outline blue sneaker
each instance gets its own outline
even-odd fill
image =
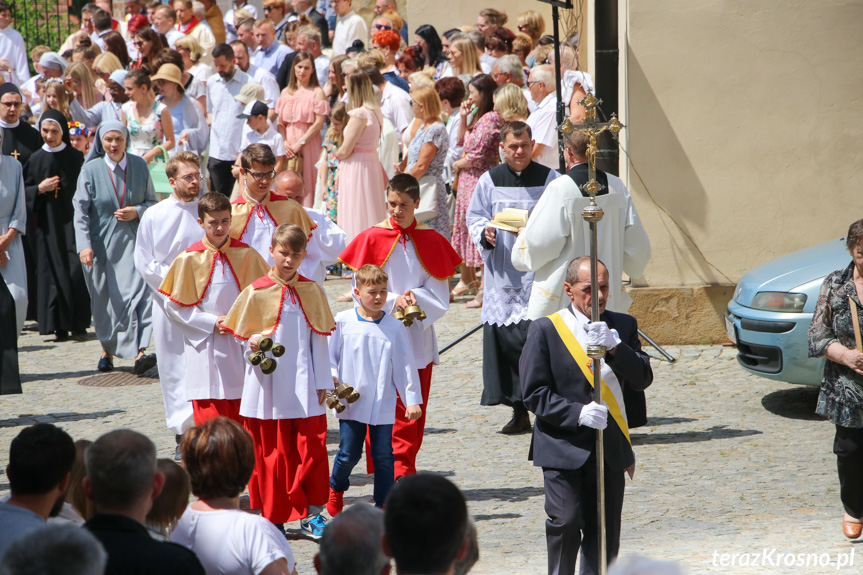
[[[319,514],[313,517],[304,519],[301,522],[301,530],[315,540],[320,539],[326,526],[326,519]]]

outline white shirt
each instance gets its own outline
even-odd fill
[[[241,399],[244,370],[243,346],[233,337],[216,333],[214,327],[218,318],[227,314],[240,292],[237,280],[230,266],[225,266],[221,258],[216,256],[209,285],[201,302],[195,306],[187,307],[172,301],[163,294],[155,295],[163,299],[166,312],[173,328],[181,333],[184,339],[185,387],[187,400],[216,399]]]
[[[7,59],[12,70],[12,75],[11,82],[18,86],[20,86],[30,78],[27,54],[23,38],[19,32],[8,25],[5,29],[0,29],[0,59]]]
[[[226,82],[219,74],[213,74],[207,81],[207,112],[212,115],[210,139],[209,157],[217,160],[234,162],[240,150],[244,120],[236,117],[242,112],[243,104],[235,99],[244,85],[250,81],[250,77],[246,73],[235,67],[234,76]]]
[[[272,255],[270,254],[269,249],[272,244],[272,237],[277,226],[271,217],[266,212],[262,215],[255,209],[249,218],[248,222],[240,241],[254,248],[268,264],[270,266],[274,265],[274,260]],[[248,194],[245,189],[245,183],[241,183],[241,193],[250,206],[257,206],[259,203]]]
[[[395,422],[396,402],[396,391],[402,397],[405,405],[422,405],[422,398],[417,371],[411,360],[411,352],[403,323],[385,313],[378,323],[359,319],[357,307],[340,312],[336,317],[336,329],[330,337],[329,347],[332,376],[337,377],[340,383],[347,383],[360,393],[360,398],[352,404],[342,401],[347,408],[341,413],[334,413],[337,418],[373,425],[391,425]]]
[[[381,93],[381,112],[383,116],[391,121],[398,135],[398,142],[401,147],[401,136],[403,132],[410,124],[415,117],[411,108],[411,98],[408,93],[389,82],[385,82],[384,86]]]
[[[364,19],[353,11],[351,11],[343,17],[337,17],[334,33],[333,42],[333,55],[336,56],[345,54],[346,50],[354,41],[358,39],[364,42],[368,41],[368,29]]]
[[[316,57],[314,61],[319,83],[322,88],[327,83],[328,79],[330,60],[326,55],[322,54],[320,56]]]
[[[274,333],[265,335],[286,348],[286,353],[277,359],[277,369],[271,374],[264,374],[260,368],[245,362],[245,374],[240,411],[241,416],[265,420],[278,419],[297,419],[317,416],[325,413],[325,406],[318,403],[316,390],[333,390],[333,385],[330,370],[327,338],[312,331],[299,304],[286,297],[283,303],[281,313]],[[244,347],[245,354],[251,353],[247,342]]]
[[[307,253],[298,270],[301,275],[316,282],[322,287],[325,280],[327,267],[336,263],[339,255],[343,252],[346,246],[346,232],[320,211],[309,208],[305,208],[307,212],[317,227],[313,230],[311,238],[307,246]]]
[[[284,141],[281,135],[270,126],[264,134],[260,134],[246,123],[243,129],[242,141],[240,147],[241,150],[245,150],[249,145],[257,143],[265,144],[269,146],[277,158],[286,155]]]
[[[516,270],[536,272],[528,306],[528,319],[536,319],[549,315],[562,308],[567,301],[563,288],[567,266],[573,258],[590,253],[590,229],[582,218],[582,210],[589,203],[570,177],[562,176],[551,182],[532,211],[525,230],[518,236],[512,250],[511,261]],[[649,260],[651,251],[649,239],[626,187],[620,179],[608,173],[609,193],[597,196],[596,201],[606,214],[597,226],[598,256],[610,270],[610,286],[607,310],[626,313],[633,301],[623,289],[621,278],[623,273],[636,278],[641,277]]]
[[[259,574],[266,566],[281,559],[286,559],[288,572],[293,572],[296,563],[290,546],[285,537],[271,522],[260,516],[237,510],[197,511],[188,506],[171,534],[171,540],[192,550],[198,557],[207,574],[240,575]]]
[[[556,94],[551,91],[539,104],[535,111],[531,113],[526,122],[531,128],[534,143],[543,145],[545,147],[535,161],[552,169],[559,169],[558,138],[556,115]]]
[[[171,28],[165,35],[165,36],[168,41],[169,46],[171,49],[175,49],[175,42],[179,39],[185,37],[186,35],[175,28]]]
[[[252,77],[255,82],[259,84],[264,88],[265,98],[270,109],[274,109],[276,102],[279,98],[280,92],[276,78],[272,73],[251,63],[246,73]]]
[[[196,39],[200,45],[203,53],[201,60],[202,61],[208,64],[212,62],[211,52],[216,43],[215,36],[205,20],[198,23],[187,35],[188,35]]]

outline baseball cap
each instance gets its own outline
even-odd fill
[[[264,115],[265,117],[268,113],[269,109],[266,103],[257,100],[249,103],[245,106],[241,114],[236,117],[239,119],[246,119],[252,116]]]
[[[239,94],[235,96],[235,99],[246,105],[257,100],[260,101],[265,101],[265,94],[263,86],[258,83],[250,82],[244,85],[243,85]]]

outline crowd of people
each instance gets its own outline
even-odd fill
[[[0,0],[0,24],[6,32],[0,47],[0,132],[0,346],[1,393],[20,393],[15,342],[27,319],[60,342],[85,338],[91,325],[103,349],[94,368],[113,372],[115,359],[131,360],[138,376],[158,367],[167,425],[176,438],[175,460],[157,460],[151,440],[130,431],[116,431],[76,449],[60,430],[38,427],[20,449],[40,451],[33,442],[54,441],[49,463],[27,452],[19,479],[10,479],[13,506],[38,498],[38,520],[64,511],[71,522],[84,523],[107,552],[107,572],[120,573],[145,564],[152,572],[291,573],[295,565],[283,533],[287,523],[321,542],[321,573],[358,573],[351,554],[368,551],[366,568],[388,564],[380,548],[363,543],[380,528],[380,511],[343,506],[352,471],[365,451],[375,507],[385,507],[386,551],[401,573],[445,573],[466,556],[463,573],[475,559],[462,496],[446,481],[416,473],[439,351],[434,327],[455,301],[483,311],[483,405],[505,405],[513,410],[503,434],[535,432],[531,459],[546,470],[549,572],[572,573],[583,531],[586,570],[597,572],[596,535],[583,515],[592,502],[581,467],[591,464],[594,430],[607,428],[613,470],[610,559],[616,556],[625,467],[632,473],[628,428],[645,424],[644,392],[653,376],[636,334],[619,276],[640,277],[650,256],[650,245],[627,190],[619,178],[599,171],[604,210],[600,318],[590,321],[590,278],[580,217],[589,141],[575,130],[558,150],[556,73],[563,77],[563,101],[572,122],[584,120],[583,97],[594,90],[590,76],[579,70],[577,36],[561,44],[557,63],[540,14],[527,10],[510,30],[505,12],[481,9],[474,24],[444,31],[422,24],[411,33],[392,0],[377,0],[370,29],[347,1],[265,0],[263,14],[241,0],[225,15],[213,1],[125,2],[125,18],[106,0],[82,6],[81,28],[58,47],[36,46],[28,54],[9,26],[10,6]],[[609,405],[592,403],[588,377],[565,384],[587,364],[573,350],[596,344],[609,350],[601,369]],[[354,306],[334,317],[322,285],[328,275],[351,279],[351,288],[337,298]],[[339,451],[330,467],[326,448],[327,408],[339,421]],[[257,517],[239,511],[239,496],[247,489]],[[416,545],[438,539],[445,549],[434,554]],[[426,535],[411,535],[402,522],[423,524]],[[168,537],[181,546],[159,547],[151,541]],[[497,216],[523,211],[521,224]],[[97,544],[87,557],[105,562]],[[551,346],[521,350],[558,336]]]

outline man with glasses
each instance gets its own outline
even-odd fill
[[[376,18],[388,12],[399,14],[395,0],[376,0],[374,11]],[[403,25],[401,30],[397,31],[407,44],[408,40],[408,26],[406,20],[402,16]]]
[[[525,84],[525,80],[524,71],[521,62],[517,56],[513,54],[508,54],[497,59],[492,67],[492,78],[498,86],[502,86],[506,84],[512,84],[521,89],[527,101],[529,112],[533,112],[536,108],[537,104],[533,99],[530,90]]]
[[[356,40],[360,40],[366,42],[368,38],[368,29],[364,19],[356,13],[352,11],[352,0],[330,0],[331,4],[336,12],[337,16],[333,41],[333,55],[336,56],[345,54],[348,47]]]
[[[165,166],[166,174],[173,191],[171,196],[153,206],[145,212],[138,226],[134,256],[136,269],[155,293],[159,289],[174,259],[183,251],[201,239],[202,233],[197,221],[198,215],[198,198],[201,187],[200,161],[195,153],[182,151],[175,154]],[[185,363],[183,359],[184,339],[182,333],[174,327],[165,311],[165,298],[153,296],[152,325],[155,347],[159,363],[159,375],[165,409],[167,427],[173,431],[178,441],[184,430],[192,424],[192,405],[186,400],[185,383]]]
[[[526,84],[533,100],[537,105],[536,109],[530,115],[526,121],[533,133],[534,148],[531,158],[539,163],[552,169],[560,169],[556,111],[556,94],[553,68],[548,65],[541,65],[533,68]]]
[[[217,44],[213,51],[213,60],[217,73],[209,77],[206,85],[207,99],[207,111],[211,118],[209,158],[207,165],[211,181],[211,191],[217,191],[229,198],[235,181],[230,172],[239,151],[244,121],[236,117],[241,113],[243,105],[234,97],[239,95],[244,85],[251,81],[250,76],[238,68],[234,62],[234,51],[229,44]]]
[[[274,265],[274,260],[270,250],[273,234],[281,224],[293,224],[302,228],[308,239],[312,242],[312,230],[316,227],[311,218],[300,204],[293,200],[270,191],[276,175],[276,158],[271,148],[267,144],[256,143],[249,146],[243,151],[241,168],[240,195],[232,204],[231,237],[255,248],[270,266]]]

